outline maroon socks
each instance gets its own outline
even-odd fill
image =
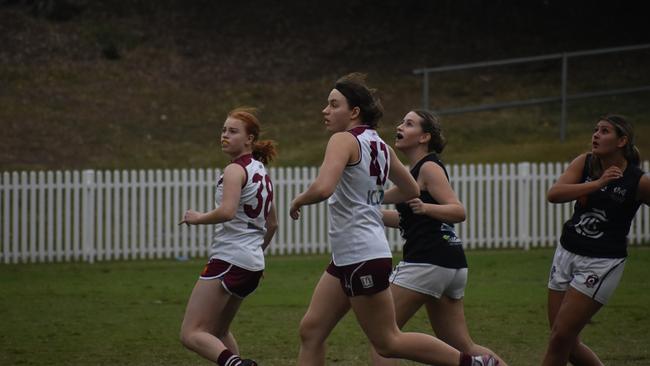
[[[217,364],[220,366],[237,366],[241,365],[241,358],[237,355],[233,354],[232,352],[227,349],[226,349],[218,356],[217,360]]]

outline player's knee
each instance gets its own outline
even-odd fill
[[[192,332],[186,329],[181,329],[180,336],[179,336],[181,344],[186,348],[193,350],[194,342],[194,338]]]
[[[559,326],[553,326],[551,332],[549,343],[549,347],[563,347],[566,345],[571,345],[575,342],[576,336],[575,332],[573,332],[569,329]]]
[[[313,317],[307,315],[302,318],[299,327],[299,335],[302,342],[307,342],[316,340],[318,338],[319,330],[319,324],[318,320]]]
[[[381,339],[377,339],[372,341],[373,346],[379,355],[385,358],[397,358],[400,356],[399,349],[397,339],[396,337],[392,337],[386,336],[388,337],[382,337]]]
[[[473,349],[475,345],[471,339],[467,339],[445,338],[441,338],[443,337],[439,338],[444,342],[450,345],[455,348],[461,352],[468,353],[472,353]]]

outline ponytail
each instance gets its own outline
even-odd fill
[[[598,119],[608,122],[614,126],[618,137],[626,137],[628,141],[627,142],[623,149],[623,154],[628,163],[637,167],[640,165],[640,154],[638,149],[635,145],[634,131],[630,122],[628,122],[624,116],[613,114],[607,114]]]
[[[262,140],[253,142],[252,154],[255,159],[260,161],[265,165],[271,162],[277,155],[277,150],[274,141],[270,140]]]
[[[639,167],[641,162],[640,157],[640,152],[636,146],[637,145],[629,144],[629,142],[627,146],[626,144],[625,154],[624,154],[629,163],[633,165],[634,166]]]
[[[239,107],[229,112],[228,116],[242,121],[245,125],[246,133],[253,135],[252,155],[255,159],[260,161],[265,165],[273,160],[277,155],[277,150],[274,141],[270,140],[258,140],[260,133],[260,123],[256,115],[258,111],[254,108],[246,107]]]

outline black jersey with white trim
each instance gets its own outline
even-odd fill
[[[622,177],[591,193],[576,200],[573,216],[564,225],[560,242],[565,249],[576,254],[590,257],[607,258],[621,258],[627,256],[627,238],[633,218],[641,204],[636,198],[638,186],[641,178],[644,173],[639,167],[628,164]],[[597,179],[590,177],[589,173],[592,154],[587,154],[583,170],[581,182],[587,182]]]
[[[403,260],[407,262],[432,264],[448,268],[466,268],[467,264],[461,240],[457,236],[454,230],[453,224],[448,224],[425,215],[414,214],[407,203],[400,203],[396,205],[400,218],[400,229],[405,242],[403,249]],[[410,171],[413,177],[417,180],[423,163],[431,161],[439,165],[443,170],[448,180],[449,177],[444,164],[440,161],[435,153],[431,153],[420,160]],[[425,190],[421,190],[419,198],[425,203],[434,204],[440,204]]]

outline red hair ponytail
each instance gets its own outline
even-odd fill
[[[264,164],[266,164],[273,160],[277,156],[277,152],[274,141],[270,140],[266,140],[258,141],[260,133],[260,123],[256,115],[257,113],[257,109],[249,107],[240,107],[234,109],[228,113],[229,117],[234,118],[243,122],[245,126],[246,132],[254,137],[253,140],[252,152],[255,159],[260,161]]]

